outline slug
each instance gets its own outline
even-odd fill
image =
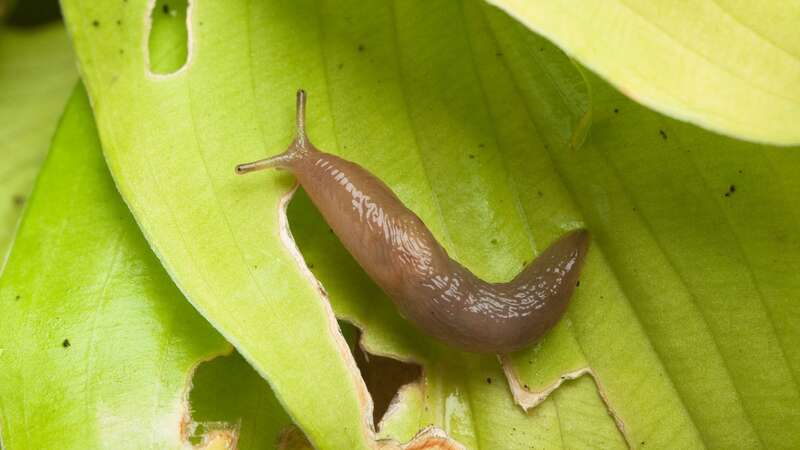
[[[236,166],[237,175],[267,168],[285,169],[292,172],[342,243],[367,273],[392,299],[402,316],[433,337],[466,351],[485,353],[507,353],[524,347],[540,337],[557,322],[564,313],[577,281],[589,244],[589,233],[583,229],[568,232],[548,248],[511,281],[498,283],[483,281],[450,257],[417,215],[406,207],[384,183],[358,164],[316,149],[307,138],[305,131],[305,93],[300,89],[297,94],[296,136],[285,152],[269,158]]]

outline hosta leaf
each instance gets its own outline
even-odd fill
[[[193,370],[202,361],[230,350],[229,344],[187,303],[152,254],[117,193],[103,160],[89,105],[82,88],[77,89],[63,117],[0,284],[0,427],[6,448],[187,448],[204,440],[218,446],[237,438],[240,450],[273,445],[288,420],[264,381],[236,355],[218,358]],[[190,439],[197,422],[196,439]]]
[[[172,75],[148,75],[144,57],[148,11],[142,2],[101,5],[66,0],[65,10],[94,103],[106,155],[121,192],[167,269],[195,306],[267,377],[287,410],[319,448],[348,448],[371,445],[369,406],[345,346],[284,230],[280,210],[292,177],[271,171],[237,180],[232,165],[280,151],[291,138],[294,89],[303,85],[310,93],[310,136],[319,147],[359,162],[385,180],[430,227],[451,254],[485,279],[505,280],[566,229],[585,224],[596,235],[584,277],[566,319],[538,346],[513,356],[518,401],[525,403],[525,392],[549,388],[563,374],[590,369],[597,383],[585,377],[565,385],[528,415],[515,406],[496,359],[452,352],[414,331],[338,247],[308,203],[295,205],[292,225],[306,259],[322,279],[337,313],[363,327],[365,344],[371,351],[423,363],[425,379],[407,388],[385,422],[381,435],[407,441],[421,427],[434,423],[471,448],[624,446],[598,395],[600,389],[632,445],[681,448],[741,445],[790,446],[797,438],[793,353],[796,281],[741,267],[744,260],[768,268],[776,243],[750,240],[776,230],[789,251],[798,246],[788,199],[797,189],[790,150],[760,149],[671,122],[628,101],[592,78],[597,120],[584,148],[578,149],[589,112],[586,83],[564,55],[499,12],[476,2],[316,3],[193,2],[187,65]],[[741,199],[711,189],[727,177],[728,160],[763,168],[749,176],[754,186],[780,182],[787,194],[765,187],[749,205],[730,212],[722,201]],[[779,254],[779,267],[796,268],[798,251]],[[766,153],[779,162],[772,177],[761,159]],[[764,204],[780,211],[774,219],[756,212]],[[736,346],[750,349],[748,359],[733,359]],[[712,276],[714,291],[697,283]],[[741,227],[755,220],[753,235]],[[747,323],[746,334],[734,326]]]
[[[592,134],[578,152],[554,145],[546,129],[559,98],[543,102],[535,64],[515,61],[505,70],[484,67],[483,85],[490,93],[490,111],[518,111],[504,116],[497,133],[509,141],[517,129],[516,147],[526,164],[513,165],[512,180],[525,186],[521,191],[532,234],[544,243],[560,234],[559,225],[582,219],[594,234],[593,252],[566,320],[533,349],[514,355],[514,367],[521,389],[544,390],[561,373],[589,368],[633,447],[678,448],[794,447],[799,441],[797,408],[798,334],[800,278],[795,275],[800,266],[797,195],[800,188],[800,159],[795,148],[771,148],[727,139],[669,119],[638,106],[595,77],[590,77],[594,104]],[[291,224],[304,255],[330,293],[335,309],[367,329],[367,346],[374,351],[417,359],[435,367],[444,357],[392,314],[392,309],[332,237],[324,238],[325,227],[303,196],[290,210]],[[479,435],[487,429],[486,404],[461,409],[441,404],[466,390],[454,375],[441,387],[403,390],[405,400],[385,426],[409,432],[430,419],[418,411],[432,408],[445,420],[456,411],[470,411],[477,419],[471,426],[455,425],[448,431],[463,429]],[[486,241],[497,235],[480,215],[461,215],[458,230],[482,230]],[[526,40],[510,27],[494,28],[508,55]],[[587,426],[591,418],[562,413],[557,398],[574,388],[568,385],[553,393],[559,419]],[[608,447],[588,429],[575,434],[586,439],[581,446]],[[454,190],[440,197],[444,206],[463,202]],[[467,243],[456,248],[467,252],[481,243]],[[475,368],[450,372],[479,376]],[[541,414],[551,404],[549,400],[532,411]],[[479,150],[474,159],[494,156]],[[575,436],[567,430],[560,435],[569,440]],[[543,441],[556,448],[561,442]],[[570,98],[567,84],[562,98]],[[436,382],[435,371],[427,374]],[[478,261],[472,267],[487,267]]]
[[[623,401],[616,407],[611,382],[628,395],[651,396],[652,378],[627,378],[633,366],[626,358],[641,358],[628,344],[613,348],[621,329],[598,324],[609,319],[612,302],[630,306],[633,318],[646,334],[650,354],[659,359],[686,413],[706,446],[716,448],[748,447],[783,448],[800,444],[800,412],[797,408],[800,330],[795,325],[800,317],[800,278],[795,275],[800,266],[800,234],[798,226],[798,203],[792,200],[800,188],[800,159],[795,148],[770,148],[727,139],[666,118],[625,100],[618,93],[596,79],[592,82],[595,105],[593,135],[581,151],[583,163],[573,166],[571,158],[554,154],[554,159],[583,213],[619,284],[621,297],[593,299],[595,311],[584,317],[588,303],[577,303],[571,313],[581,345],[620,418],[630,424],[636,412],[622,412]],[[653,431],[633,437],[633,441],[668,447],[675,437],[667,435],[665,417],[654,414],[646,419]],[[606,328],[607,339],[596,339],[597,328]],[[605,365],[616,368],[604,376],[597,371]],[[581,288],[595,289],[588,274]]]
[[[533,30],[553,40],[568,53],[598,73],[631,98],[666,114],[730,135],[754,141],[786,145],[800,144],[800,41],[797,24],[800,20],[800,6],[795,2],[752,2],[737,0],[705,0],[696,2],[636,0],[550,1],[488,0],[511,14]]]
[[[0,368],[0,398],[4,443],[10,448],[141,448],[145,447],[180,448],[182,428],[187,425],[188,405],[185,400],[192,369],[200,361],[225,351],[228,344],[187,305],[149,250],[116,192],[104,164],[86,95],[80,90],[75,92],[64,115],[0,283]]]
[[[50,141],[59,115],[77,77],[74,60],[64,28],[61,24],[31,29],[16,29],[0,26],[0,124],[0,217],[0,255],[5,256],[18,220]]]
[[[265,26],[266,14],[280,13],[286,4],[196,3],[192,8],[187,67],[171,75],[153,76],[145,66],[150,12],[145,1],[95,4],[70,1],[62,3],[95,109],[106,156],[120,190],[154,248],[187,297],[270,382],[294,419],[312,440],[336,448],[364,448],[371,439],[368,397],[337,323],[291,251],[282,241],[278,205],[291,185],[290,177],[273,177],[266,186],[253,177],[249,183],[233,177],[233,165],[266,147],[278,145],[286,135],[277,122],[260,123],[253,120],[289,110],[278,102],[262,102],[267,91],[256,92],[256,74],[277,77],[291,84],[300,82],[313,90],[318,73],[311,73],[303,80],[295,79],[287,67],[277,67],[251,55],[256,49],[261,56],[290,42],[293,29]],[[293,42],[299,56],[313,57],[315,42],[311,34]],[[217,70],[220,57],[246,70]],[[273,35],[274,41],[264,41],[265,33],[289,33]],[[312,10],[309,5],[297,4],[297,8]],[[239,25],[250,32],[240,34]]]
[[[106,52],[113,63],[121,49],[132,66],[136,59],[136,47],[121,38],[117,27],[107,28],[121,12],[86,9],[67,3],[67,20],[75,20],[76,43],[89,83],[96,90],[95,101],[110,164],[122,191],[170,271],[196,306],[232,340],[246,357],[267,376],[290,411],[314,442],[334,448],[356,444],[368,431],[368,410],[357,396],[365,395],[353,389],[353,370],[341,361],[339,337],[326,332],[330,320],[298,265],[279,238],[278,203],[288,187],[286,176],[267,175],[275,187],[271,190],[253,178],[247,181],[231,178],[232,165],[285,142],[288,130],[276,122],[251,125],[254,116],[291,115],[291,106],[274,101],[259,104],[264,109],[257,115],[253,99],[233,94],[243,87],[303,84],[312,92],[323,92],[325,72],[348,64],[346,83],[356,82],[365,69],[383,64],[362,54],[371,51],[384,58],[396,58],[385,42],[393,42],[393,34],[384,32],[360,44],[341,34],[349,20],[347,14],[333,15],[325,19],[336,27],[332,46],[324,52],[339,52],[337,60],[324,67],[317,54],[320,37],[285,36],[277,33],[295,28],[289,17],[266,28],[259,22],[277,14],[292,14],[272,4],[246,10],[237,3],[218,10],[209,5],[196,4],[191,15],[193,35],[188,66],[172,76],[142,80],[142,67],[101,66],[97,59],[81,52]],[[394,158],[391,150],[415,145],[411,124],[407,121],[397,62],[383,69],[393,86],[388,93],[388,116],[401,126],[393,143],[374,142],[388,148],[375,156],[386,162]],[[304,81],[270,63],[271,53],[302,44],[296,50],[319,65],[304,72],[309,79]],[[244,64],[238,82],[205,61],[219,52]],[[220,40],[221,23],[248,19],[257,23],[250,28],[266,35],[239,35]],[[399,11],[405,27],[432,13],[442,21],[458,3],[444,9]],[[430,199],[433,194],[424,179],[411,179],[400,192]],[[550,124],[568,142],[576,133],[571,115]],[[323,124],[313,133],[323,147],[337,150]],[[469,4],[473,25],[485,28],[481,4]],[[407,34],[413,46],[423,44],[430,25]],[[492,389],[509,407],[513,403],[500,382]],[[250,57],[238,41],[243,38],[264,57]],[[492,62],[498,59],[491,40],[480,41]],[[374,5],[378,17],[389,20],[390,5]],[[383,101],[365,99],[344,106],[350,109]],[[580,78],[564,57],[557,71],[568,68],[572,77]],[[373,31],[386,27],[383,23],[364,21],[363,26]],[[162,113],[168,97],[175,110],[173,118]],[[346,6],[349,12],[371,16],[355,3]],[[419,154],[406,162],[416,169],[424,162]],[[522,423],[527,420],[519,409],[506,409]],[[501,379],[500,367],[490,358],[494,379]],[[582,120],[587,109],[576,108],[575,122]],[[468,102],[480,101],[480,91],[473,89]],[[508,269],[520,263],[498,257]],[[83,40],[85,33],[97,33],[102,39]],[[208,102],[220,104],[220,109],[198,108]],[[234,111],[224,104],[239,97]],[[138,22],[130,16],[122,17],[123,24]],[[463,53],[467,41],[460,40],[457,49]],[[319,112],[324,102],[311,100]],[[90,26],[77,27],[77,17]],[[345,95],[341,85],[332,95]],[[618,438],[610,420],[607,428]],[[197,201],[199,209],[183,199]],[[524,433],[516,442],[527,443]],[[211,147],[223,151],[206,154]],[[472,103],[462,105],[467,114]],[[138,16],[148,17],[143,7]],[[486,377],[475,377],[482,385]]]

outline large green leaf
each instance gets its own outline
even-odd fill
[[[56,123],[55,110],[62,107],[69,83],[73,83],[76,76],[66,34],[62,26],[56,25],[31,30],[10,32],[2,42],[5,57],[1,62],[0,92],[6,93],[2,106],[9,128],[1,129],[10,136],[2,141],[7,147],[0,155],[8,159],[5,181],[19,182],[17,175],[24,172],[30,182]],[[269,447],[275,443],[278,432],[288,421],[268,385],[235,354],[200,365],[192,381],[189,402],[192,414],[185,431],[195,430],[189,438],[192,442],[211,446],[224,444],[233,430],[237,435],[238,449]],[[76,200],[88,208],[119,210],[121,201],[100,162],[100,151],[94,131],[83,130],[93,137],[86,143],[94,153],[86,155],[99,169],[87,182],[103,180],[94,187],[107,190],[96,196],[86,195]],[[85,447],[98,436],[90,430],[97,424],[90,417],[84,423],[89,434],[81,435],[75,426],[69,429],[72,439],[54,438],[49,443],[57,447],[73,445]],[[144,261],[139,261],[152,278],[161,280],[165,290],[174,290],[173,284],[148,252]],[[84,310],[72,319],[79,321],[92,319],[118,321],[130,312],[125,308],[119,308],[101,317],[93,318],[94,310]],[[84,107],[71,110],[67,124],[80,124],[81,130],[88,124],[94,127],[90,111]],[[134,322],[126,331],[128,340],[151,339],[153,330]],[[138,362],[160,359],[159,351],[149,352],[145,350],[128,357]],[[28,408],[28,414],[37,415],[41,405],[46,405],[48,414],[71,414],[45,403]],[[140,310],[149,321],[174,320],[171,314],[162,315]],[[102,265],[85,266],[86,273],[97,270],[97,277],[106,277],[108,268]],[[88,409],[99,407],[106,398],[95,395],[83,405]],[[33,213],[34,219],[51,223],[59,218],[47,213]],[[6,439],[15,443],[23,439],[17,434],[26,432],[17,426]],[[188,373],[176,371],[177,383],[188,383]],[[154,409],[147,412],[154,415],[148,420],[161,420],[164,410]],[[33,314],[40,314],[50,306],[40,302]],[[200,336],[214,332],[207,326],[198,328]],[[38,259],[26,259],[26,268],[35,267]],[[156,61],[167,63],[175,56],[167,54]],[[196,314],[180,305],[176,313]],[[58,176],[52,168],[45,176],[51,180]],[[77,357],[72,363],[83,367],[86,363]],[[61,130],[61,134],[78,133],[77,129]],[[11,383],[6,393],[22,387]],[[84,352],[85,357],[95,357],[99,352]],[[9,223],[7,229],[9,237],[15,223]],[[68,183],[76,181],[67,170]],[[39,368],[26,366],[26,370],[38,372]],[[145,376],[139,383],[153,382]],[[49,285],[50,290],[57,291],[59,286]],[[171,341],[170,346],[181,346],[179,342]],[[143,245],[140,239],[134,239],[139,247]],[[129,373],[134,377],[145,375],[141,373]],[[148,418],[135,417],[140,423]],[[35,208],[43,208],[41,199]],[[49,208],[51,212],[59,213],[57,208]],[[110,289],[108,295],[119,293]],[[98,383],[95,390],[104,389]],[[64,380],[56,379],[55,386]],[[140,432],[132,427],[131,433]],[[65,259],[76,258],[69,254]]]
[[[628,96],[659,111],[729,135],[755,141],[785,145],[800,145],[800,33],[800,5],[796,2],[757,2],[737,0],[707,0],[692,2],[672,0],[560,0],[554,1],[488,0],[511,14],[532,29],[553,40],[568,53],[607,79]]]
[[[312,92],[323,92],[324,71],[337,70],[338,64],[379,68],[382,61],[369,62],[364,46],[393,57],[382,44],[393,35],[385,33],[360,45],[341,36],[330,43],[349,53],[325,67],[319,57],[321,35],[300,36],[292,32],[296,21],[310,5],[296,5],[297,11],[267,4],[250,9],[242,2],[221,7],[194,5],[188,67],[165,77],[143,76],[144,55],[137,52],[138,43],[146,38],[142,30],[128,26],[147,17],[148,10],[130,6],[99,7],[67,2],[64,7],[93,97],[109,163],[122,192],[154,246],[188,297],[270,381],[291,414],[315,443],[336,448],[368,444],[371,435],[369,409],[362,384],[330,316],[291,250],[280,239],[281,225],[277,207],[290,186],[286,176],[269,174],[271,189],[256,178],[233,179],[233,163],[255,157],[265,149],[285,144],[289,129],[275,120],[264,125],[251,124],[254,117],[291,116],[291,89],[283,97],[289,102],[256,102],[265,92],[242,96],[241,89],[302,84]],[[298,79],[290,65],[283,67],[271,63],[268,57],[274,52],[284,53],[288,45],[316,65],[301,72],[307,79]],[[402,123],[407,113],[396,84],[390,94],[389,116]],[[421,197],[432,199],[429,184],[419,179],[409,181],[405,196],[418,192]],[[408,25],[431,13],[443,21],[448,11],[408,10],[403,12]],[[215,54],[243,67],[236,75],[216,69]],[[224,27],[232,21],[253,22],[249,28],[257,35],[240,35]],[[414,142],[408,122],[393,144],[398,150]],[[334,139],[330,125],[314,132],[323,146]],[[330,16],[339,29],[345,29],[349,18],[346,14]],[[281,13],[284,19],[265,27],[262,21]],[[511,406],[511,399],[500,385],[493,389]],[[379,17],[388,18],[386,5],[374,5]],[[571,120],[555,125],[572,135]],[[480,4],[469,4],[481,24]],[[346,8],[369,17],[355,2]],[[376,155],[387,161],[393,158],[391,151]],[[312,109],[312,119],[321,116],[321,107]],[[509,408],[509,412],[524,421],[522,412]],[[381,23],[365,22],[364,27],[384,27]],[[407,162],[418,167],[423,161],[418,157]],[[499,366],[493,363],[496,380],[500,377]],[[250,57],[254,50],[265,57]],[[359,79],[351,75],[346,80],[351,83]],[[475,90],[470,100],[481,98]],[[495,438],[505,434],[498,428]]]
[[[360,162],[387,182],[425,221],[455,257],[486,279],[511,278],[531,257],[566,230],[585,223],[596,236],[583,279],[567,318],[541,344],[512,357],[516,400],[527,405],[533,392],[548,389],[563,375],[590,370],[594,377],[567,383],[529,414],[516,407],[496,359],[452,352],[414,331],[335,243],[307,201],[293,206],[293,229],[307,261],[322,279],[337,313],[364,328],[365,346],[374,352],[423,363],[425,376],[420,384],[406,387],[380,432],[404,441],[432,422],[472,448],[625,446],[596,391],[598,386],[632,446],[663,447],[790,446],[797,442],[797,332],[796,278],[776,275],[773,266],[792,274],[799,264],[796,207],[788,201],[798,190],[797,161],[791,150],[768,149],[724,139],[648,112],[593,78],[595,130],[583,148],[577,149],[588,112],[586,84],[563,54],[497,11],[476,2],[324,3],[236,2],[192,4],[188,64],[175,74],[154,76],[143,67],[147,9],[143,2],[99,5],[66,0],[65,11],[94,104],[105,152],[121,192],[167,269],[192,302],[270,382],[284,406],[319,448],[350,448],[371,445],[369,402],[327,306],[295,253],[280,211],[292,177],[274,171],[235,179],[232,165],[282,150],[291,137],[294,89],[303,85],[310,93],[310,136],[322,148]]]
[[[199,422],[197,442],[220,445],[238,434],[240,448],[261,448],[276,441],[279,429],[289,422],[267,385],[234,355],[201,365],[197,376],[192,379],[196,365],[212,357],[230,351],[230,346],[184,299],[152,254],[117,193],[104,163],[86,95],[80,87],[69,102],[0,283],[0,427],[6,448],[68,449],[105,448],[188,448],[193,427]],[[215,422],[220,431],[215,442],[206,422]],[[222,391],[228,395],[209,398],[208,394]],[[257,400],[257,407],[247,405]]]
[[[0,255],[5,255],[24,204],[45,154],[59,115],[77,77],[74,60],[64,28],[61,24],[27,30],[0,27],[0,124],[0,217]]]
[[[590,262],[566,321],[534,349],[513,356],[520,386],[532,391],[548,387],[554,374],[591,369],[633,446],[664,448],[786,448],[799,444],[797,407],[798,333],[800,279],[795,275],[800,266],[797,195],[800,188],[800,158],[795,149],[760,147],[723,138],[645,110],[593,77],[595,105],[593,134],[579,152],[550,151],[531,142],[529,171],[553,174],[526,190],[541,198],[537,205],[553,208],[555,217],[577,204],[594,236],[594,251],[603,253],[598,265]],[[414,342],[420,338],[392,315],[392,308],[333,237],[321,238],[327,229],[302,195],[289,210],[293,230],[305,257],[330,293],[335,309],[370,331],[367,348],[438,362],[443,357]],[[433,398],[423,398],[415,388],[403,393],[408,400],[389,424],[410,431],[429,419],[418,411],[437,407],[437,399],[463,396],[484,398],[479,385],[465,386],[452,374],[443,387],[434,379]],[[567,446],[605,445],[593,434],[592,417],[580,409],[565,414],[560,401],[575,388],[567,384],[534,410],[535,415],[556,407]],[[481,407],[459,409],[474,417],[494,414]],[[485,417],[471,431],[483,430],[492,421]],[[575,433],[565,421],[584,425],[583,433]],[[475,370],[452,370],[453,374],[480,374]],[[521,402],[529,401],[530,393],[518,392]],[[575,437],[587,439],[580,445],[569,444]],[[532,113],[531,125],[542,119]],[[557,439],[546,447],[559,447]],[[522,79],[524,72],[513,72]]]
[[[181,295],[158,265],[115,191],[102,158],[87,99],[81,90],[75,93],[64,116],[0,282],[0,352],[0,402],[5,444],[10,448],[87,448],[107,446],[179,448],[188,406],[184,398],[192,368],[202,360],[225,351],[227,343],[182,301]]]
[[[63,5],[95,110],[107,160],[121,192],[164,265],[193,303],[261,374],[265,374],[290,413],[314,442],[325,442],[336,448],[363,448],[371,439],[368,396],[328,305],[320,300],[318,288],[299,266],[293,251],[282,244],[277,206],[292,183],[289,177],[273,177],[268,189],[257,189],[258,180],[252,178],[249,183],[233,183],[233,165],[266,147],[278,145],[285,133],[276,122],[260,125],[252,121],[256,116],[268,117],[288,108],[275,102],[261,103],[265,108],[256,113],[255,72],[248,68],[255,63],[263,74],[293,78],[289,68],[271,66],[250,56],[257,44],[230,23],[240,24],[252,33],[294,32],[262,26],[269,4],[250,5],[244,2],[194,4],[187,67],[171,75],[151,75],[146,65],[147,22],[150,16],[146,1],[108,4],[67,1]],[[298,56],[314,54],[309,35],[296,42]],[[220,71],[214,61],[222,58],[248,70]],[[247,87],[251,95],[242,96],[241,87]],[[273,46],[282,41],[278,35]]]

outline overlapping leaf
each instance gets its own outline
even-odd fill
[[[188,419],[188,406],[185,397],[192,368],[201,361],[226,350],[227,344],[181,297],[148,248],[116,192],[103,161],[86,96],[79,90],[71,99],[0,283],[0,352],[0,397],[4,442],[10,448],[83,448],[111,446],[118,448],[180,448]]]
[[[0,420],[5,444],[11,448],[184,448],[203,441],[217,445],[238,441],[238,449],[259,448],[273,444],[288,420],[264,381],[235,354],[202,365],[192,381],[194,369],[202,361],[231,350],[228,344],[191,308],[155,259],[119,197],[103,160],[89,106],[82,88],[75,92],[65,113],[0,284]]]
[[[39,29],[20,30],[0,26],[0,115],[0,207],[0,255],[5,255],[21,212],[47,149],[60,113],[77,78],[74,60],[63,25],[52,25]]]
[[[628,96],[663,113],[733,136],[754,141],[785,145],[800,145],[800,77],[800,35],[797,24],[800,20],[800,5],[793,2],[751,2],[735,0],[706,0],[694,2],[638,0],[548,1],[490,0],[535,31],[551,39],[571,55],[600,74]]]
[[[274,66],[251,56],[255,50],[262,54],[270,48],[255,49],[267,42],[253,39],[250,33],[295,33],[291,30],[263,26],[266,13],[280,14],[288,4],[198,3],[192,6],[188,63],[184,69],[170,76],[150,75],[146,57],[150,12],[145,1],[122,3],[64,2],[63,6],[95,110],[107,160],[121,192],[164,265],[193,304],[232,342],[260,373],[265,374],[287,409],[313,441],[339,448],[360,448],[370,441],[368,397],[328,306],[320,300],[317,286],[310,284],[291,251],[281,242],[278,204],[292,183],[288,177],[273,177],[265,187],[255,179],[234,182],[232,166],[267,147],[277,145],[285,135],[276,122],[256,122],[255,117],[266,117],[289,108],[274,102],[257,103],[267,91],[255,92],[257,74],[250,64],[259,64],[259,70],[296,84],[289,65]],[[314,55],[308,35],[295,42],[297,57]],[[221,59],[249,69],[222,70],[216,62]],[[282,49],[292,40],[275,36],[272,49]],[[290,7],[310,9],[307,5],[297,4]],[[305,85],[313,89],[310,79]]]

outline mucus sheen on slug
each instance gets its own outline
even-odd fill
[[[269,158],[236,166],[236,173],[241,174],[268,168],[281,168],[292,172],[350,254],[393,301],[402,315],[427,334],[462,350],[486,353],[507,353],[525,347],[539,338],[563,316],[578,279],[590,243],[589,232],[584,229],[570,231],[557,240],[509,282],[491,283],[482,280],[449,256],[419,217],[402,203],[387,185],[358,164],[319,150],[308,140],[305,131],[305,93],[301,89],[297,94],[297,134],[285,152]]]

